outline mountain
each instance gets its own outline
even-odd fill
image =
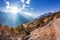
[[[4,24],[6,20],[6,19],[5,16],[6,18],[6,13],[5,13],[1,11],[0,12],[0,24],[4,25]]]
[[[34,20],[35,21],[29,22],[31,23],[24,24],[22,25],[26,28],[28,27],[30,28],[26,30],[29,30],[27,31],[31,33],[27,36],[29,37],[25,37],[26,39],[27,40],[60,40],[60,31],[59,33],[60,27],[60,11],[58,12],[52,13],[45,16],[44,14],[43,16],[39,18]]]
[[[60,40],[60,11],[58,12],[47,14],[42,15],[42,17],[38,17],[38,18],[34,20],[24,24],[16,26],[17,27],[12,27],[6,26],[8,25],[2,26],[0,23],[0,34],[1,32],[0,36],[1,38],[0,39],[3,40],[9,40],[7,39],[12,40],[10,39],[14,40],[12,39],[17,39],[21,40],[19,39],[24,40]],[[18,13],[18,18],[16,19],[19,19],[22,23],[22,19],[19,18],[24,16],[21,16],[20,13],[19,15]],[[4,20],[4,17],[8,14],[3,14],[5,13],[1,14],[0,15],[2,17],[1,15],[5,15],[3,17]],[[12,17],[12,15],[8,15],[10,16],[7,18],[6,16],[7,20],[9,18],[10,19],[9,17],[11,16]],[[26,17],[22,18],[24,19]],[[9,23],[11,23],[10,20]],[[12,19],[11,21],[13,22]],[[13,18],[14,18],[14,17],[13,16]],[[24,20],[24,22],[25,22],[25,21]]]
[[[23,15],[19,13],[17,13],[17,15],[12,14],[14,13],[7,13],[0,11],[0,24],[5,25],[12,26],[10,27],[15,27],[22,24],[29,22],[32,20],[33,20],[33,18],[29,16],[25,17],[26,15],[24,17],[24,13]]]

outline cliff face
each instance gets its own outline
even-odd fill
[[[48,15],[42,18],[40,18],[33,21],[33,22],[30,22],[31,23],[23,24],[24,27],[36,28],[35,29],[32,29],[30,30],[31,32],[30,32],[30,37],[28,38],[28,40],[60,40],[60,32],[59,31],[60,31],[60,12],[57,12],[50,15]],[[32,31],[31,30],[32,30]]]

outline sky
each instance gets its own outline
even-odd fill
[[[41,14],[44,13],[52,11],[54,12],[55,11],[59,11],[60,9],[60,0],[30,0],[30,3],[27,3],[27,7],[29,4],[29,7],[27,8],[29,11],[36,12],[40,12]],[[22,6],[24,3],[19,2],[22,0],[0,0],[0,10],[2,10],[7,6],[6,2],[9,2],[11,6],[12,5],[13,7],[13,5],[18,6],[16,5]],[[25,1],[26,1],[27,0],[25,0]],[[26,4],[26,3],[25,2],[25,4]],[[30,10],[30,8],[31,8],[31,9]],[[32,9],[34,10],[31,10]]]
[[[0,11],[2,11],[0,12],[1,13],[1,12],[4,12],[5,14],[7,14],[6,19],[7,19],[7,16],[8,16],[8,19],[7,21],[6,24],[8,24],[9,22],[10,21],[13,20],[14,21],[13,23],[14,24],[15,22],[17,22],[18,25],[18,24],[23,22],[24,23],[26,22],[27,19],[28,21],[34,20],[36,18],[39,17],[41,15],[49,12],[57,12],[57,11],[60,11],[60,0],[0,0]],[[1,16],[1,19],[0,20],[2,19],[2,20],[6,18],[4,18]],[[19,13],[20,16],[19,17],[17,17]],[[21,18],[23,20],[22,22],[21,22]],[[11,16],[13,16],[11,17]],[[18,20],[16,21],[16,20]],[[1,15],[1,14],[0,14]],[[9,15],[10,14],[10,15]],[[3,19],[2,18],[3,18]],[[25,19],[25,20],[24,20]],[[15,20],[15,21],[14,20]],[[20,21],[19,20],[20,20]],[[24,22],[23,21],[24,21]],[[10,25],[11,25],[11,24]]]

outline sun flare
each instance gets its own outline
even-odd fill
[[[7,12],[14,14],[15,15],[19,12],[19,8],[16,6],[11,6],[7,9],[3,11],[5,12],[9,13]]]
[[[10,10],[11,13],[18,13],[19,8],[17,7],[11,7]]]

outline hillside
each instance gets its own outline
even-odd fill
[[[11,40],[9,39],[13,40],[17,39],[18,40],[60,40],[60,34],[59,29],[60,31],[60,11],[58,12],[53,13],[45,14],[34,20],[28,23],[20,25],[14,28],[12,27],[10,27],[6,25],[4,26],[0,25],[0,40]]]
[[[29,36],[28,40],[60,40],[60,31],[59,33],[60,27],[60,12],[56,12],[51,14],[50,14],[38,19],[37,19],[30,23],[26,24],[24,24],[24,26],[29,25],[29,27],[32,28],[30,29],[34,31],[30,32],[30,38]]]

